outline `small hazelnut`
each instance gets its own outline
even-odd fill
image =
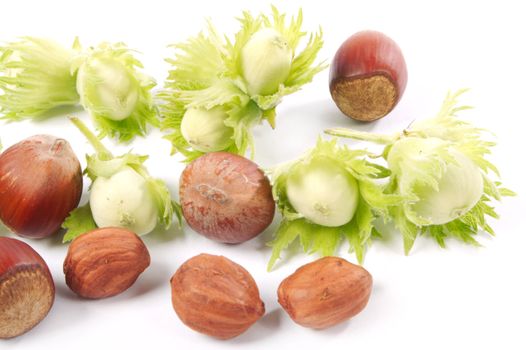
[[[356,33],[346,40],[337,51],[331,64],[329,84],[331,95],[339,109],[346,115],[356,120],[367,122],[376,120],[385,116],[394,108],[401,98],[405,90],[408,78],[406,64],[401,50],[396,42],[381,32],[368,30]]]
[[[372,288],[372,278],[368,271],[362,267],[348,262],[342,258],[334,257],[325,257],[301,267],[280,283],[278,291],[278,301],[293,320],[295,322],[305,327],[319,329],[323,329],[345,321],[356,315],[364,309],[369,299]]]
[[[96,229],[81,235],[74,239],[69,248],[64,264],[64,271],[67,284],[71,290],[83,298],[96,299],[114,296],[126,290],[135,282],[138,277],[150,264],[150,254],[142,241],[134,232],[121,228],[108,227]]]

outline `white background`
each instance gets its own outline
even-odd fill
[[[278,110],[277,128],[273,131],[266,124],[255,130],[257,152],[255,161],[265,167],[292,159],[314,144],[318,134],[326,127],[345,126],[380,132],[400,130],[413,120],[434,115],[448,89],[473,88],[462,101],[477,107],[464,113],[464,117],[494,132],[499,143],[491,159],[499,165],[504,183],[520,195],[497,204],[502,220],[492,222],[498,237],[481,236],[482,248],[474,248],[449,240],[447,249],[441,249],[426,237],[418,238],[410,257],[404,256],[401,239],[396,235],[375,244],[366,256],[365,266],[374,276],[374,287],[368,307],[351,321],[324,331],[314,331],[296,326],[277,303],[276,290],[281,280],[314,257],[298,255],[281,262],[273,272],[267,273],[265,267],[271,252],[266,246],[277,226],[278,217],[268,230],[256,239],[238,246],[227,246],[209,241],[185,227],[184,231],[157,232],[144,237],[152,257],[152,265],[128,291],[117,297],[98,301],[87,301],[77,298],[65,285],[61,266],[68,247],[60,243],[62,237],[30,242],[49,264],[56,282],[56,301],[48,317],[32,331],[14,340],[0,341],[0,349],[236,349],[248,347],[252,349],[363,349],[390,348],[418,349],[471,348],[525,349],[526,345],[524,331],[526,310],[525,257],[526,236],[522,220],[525,214],[524,150],[526,58],[523,11],[518,4],[506,1],[490,2],[322,1],[303,2],[290,0],[273,2],[283,11],[294,14],[300,6],[304,8],[305,28],[313,30],[322,25],[326,43],[319,57],[330,60],[338,47],[348,36],[361,29],[377,29],[385,32],[397,41],[405,54],[409,73],[409,83],[403,99],[389,116],[373,124],[357,124],[341,115],[329,97],[327,69],[301,91],[284,99]],[[2,1],[0,9],[0,40],[11,40],[20,35],[47,36],[69,45],[77,34],[87,46],[104,40],[125,42],[143,53],[141,57],[148,71],[162,84],[168,67],[163,59],[173,54],[166,46],[196,34],[210,16],[218,29],[231,34],[238,28],[234,19],[244,9],[256,12],[270,9],[267,1],[62,1],[11,1]],[[169,279],[183,261],[201,252],[222,254],[246,267],[255,277],[267,310],[266,315],[247,332],[234,340],[218,341],[194,332],[180,323],[171,306]],[[64,117],[60,116],[44,121],[0,124],[0,136],[5,147],[36,133],[48,133],[68,139],[82,162],[91,149]],[[151,173],[166,180],[175,196],[182,165],[179,157],[169,157],[170,146],[158,132],[152,132],[147,139],[138,139],[130,146],[138,153],[150,154],[148,165]],[[118,153],[129,148],[106,142]],[[76,112],[83,120],[89,120],[84,112]],[[356,261],[343,250],[343,257]]]

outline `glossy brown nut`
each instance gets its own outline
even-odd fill
[[[82,175],[80,163],[66,140],[48,135],[37,135],[26,139],[10,147],[0,155],[0,220],[15,233],[21,236],[31,238],[41,238],[49,236],[58,231],[71,210],[77,207],[82,193]]]
[[[15,337],[25,333],[34,327],[44,319],[53,305],[55,294],[55,286],[48,266],[38,253],[25,243],[16,239],[5,237],[0,237],[0,339]]]
[[[265,313],[264,303],[261,301],[258,288],[250,273],[241,266],[224,257],[206,254],[201,254],[186,261],[176,272],[171,279],[172,297],[172,303],[175,311],[183,323],[195,331],[221,339],[227,339],[235,337],[244,332]]]
[[[134,232],[121,228],[100,228],[81,235],[74,239],[69,247],[63,267],[65,275],[66,283],[72,291],[84,298],[95,299],[110,297],[121,293],[128,289],[135,282],[139,276],[150,264],[150,254],[142,241]]]
[[[278,291],[278,301],[289,315],[293,321],[305,327],[317,329],[322,329],[336,325],[349,319],[363,310],[367,304],[372,290],[372,276],[363,267],[350,263],[343,259],[335,257],[325,257],[301,267],[294,273],[281,282]]]
[[[195,160],[186,167],[181,175],[180,186],[180,198],[183,214],[189,225],[197,232],[211,239],[225,243],[240,243],[255,237],[267,228],[273,220],[275,209],[271,186],[268,179],[255,163],[243,157],[225,152],[212,152],[204,155]]]
[[[407,67],[401,49],[393,40],[384,34],[376,31],[362,31],[351,36],[341,45],[334,57],[330,71],[330,89],[331,95],[337,106],[345,115],[360,121],[372,121],[384,117],[395,107],[404,93],[407,82]]]

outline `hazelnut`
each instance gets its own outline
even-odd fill
[[[327,328],[350,319],[364,309],[370,297],[372,286],[372,277],[363,267],[350,263],[343,259],[335,257],[325,257],[301,267],[294,273],[281,282],[278,291],[278,301],[293,320],[295,322],[305,327],[320,329]]]
[[[53,304],[55,295],[55,288],[53,280],[47,265],[40,255],[27,244],[16,239],[5,237],[0,237],[0,339],[16,337],[30,330],[45,318]]]
[[[188,224],[197,232],[208,238],[224,243],[237,244],[253,238],[265,230],[272,222],[275,210],[275,203],[272,196],[272,188],[268,179],[255,163],[241,156],[225,152],[212,152],[204,155],[196,159],[185,168],[181,176],[179,192],[183,214]]]
[[[330,91],[333,99],[340,110],[347,116],[360,121],[373,121],[385,116],[394,108],[401,98],[405,90],[408,78],[406,64],[401,50],[397,43],[383,33],[375,31],[361,31],[348,38],[340,47],[334,57],[330,71]]]
[[[135,282],[138,277],[150,264],[150,254],[142,241],[134,232],[121,228],[100,228],[81,235],[74,239],[69,248],[64,264],[64,270],[66,283],[72,291],[84,298],[96,299],[114,296],[126,290]]]
[[[59,231],[61,225],[72,210],[77,207],[81,197],[83,184],[81,166],[75,154],[66,140],[48,135],[35,135],[17,143],[6,150],[0,155],[0,219],[7,227],[20,236],[31,238],[42,238],[50,236]]]
[[[173,308],[183,323],[194,330],[221,339],[227,339],[235,337],[244,332],[262,316],[265,311],[264,304],[260,298],[258,287],[249,272],[239,265],[224,257],[206,254],[201,254],[186,261],[176,272],[171,279],[172,297]]]

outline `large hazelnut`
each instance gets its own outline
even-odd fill
[[[275,203],[272,196],[272,189],[268,179],[255,163],[241,156],[225,152],[216,152],[203,155],[188,165],[182,173],[180,183],[180,198],[183,214],[188,224],[197,232],[211,239],[225,243],[239,243],[249,240],[264,231],[272,222],[275,210]]]
[[[294,273],[281,282],[278,291],[278,301],[293,320],[300,325],[311,328],[320,329],[327,328],[350,319],[364,309],[369,299],[372,288],[372,277],[363,267],[350,263],[343,259],[335,257],[325,257],[301,267]]]
[[[0,218],[5,225],[18,235],[31,238],[42,238],[57,233],[68,214],[78,205],[82,192],[82,175],[80,163],[66,140],[48,135],[34,135],[10,147],[0,155]]]
[[[174,309],[183,323],[196,331],[221,339],[229,339],[239,335],[245,331],[265,313],[264,303],[260,299],[259,291],[255,282],[249,272],[239,265],[224,257],[206,254],[201,254],[186,261],[176,272],[171,279],[172,301]]]
[[[83,298],[96,299],[114,296],[126,290],[135,282],[138,277],[150,264],[150,254],[142,241],[134,232],[121,228],[100,228],[81,235],[74,239],[70,246],[63,266],[66,282],[70,289]]]

